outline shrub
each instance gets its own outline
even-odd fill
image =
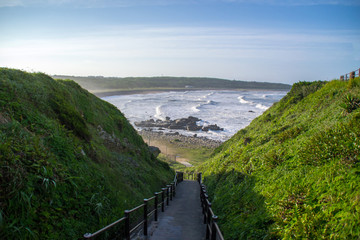
[[[343,97],[343,103],[340,104],[340,108],[341,107],[347,112],[345,113],[350,113],[354,111],[355,110],[360,107],[360,100],[359,98],[354,96],[350,94],[348,94]]]

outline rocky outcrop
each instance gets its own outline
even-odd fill
[[[171,120],[168,116],[164,121],[159,119],[155,121],[154,119],[146,120],[147,121],[136,122],[134,123],[137,127],[150,128],[174,129],[178,130],[197,131],[210,131],[208,130],[217,131],[223,131],[224,129],[219,127],[215,124],[212,125],[202,126],[197,125],[197,122],[201,121],[201,119],[195,117],[189,116],[188,118],[184,118],[173,120]]]
[[[155,158],[158,157],[158,156],[161,152],[159,148],[154,146],[149,146],[149,151],[153,154]]]

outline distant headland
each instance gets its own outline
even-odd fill
[[[291,85],[279,83],[244,81],[221,79],[217,78],[185,77],[170,77],[166,76],[158,77],[128,77],[124,78],[114,77],[90,76],[85,77],[77,76],[54,75],[53,78],[64,79],[70,79],[76,82],[84,88],[96,95],[100,97],[115,95],[149,93],[169,91],[181,91],[204,90],[210,89],[213,90],[234,90],[239,89],[260,90],[258,89],[267,90],[291,90]]]

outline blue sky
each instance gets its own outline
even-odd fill
[[[162,76],[215,77],[238,80],[292,83],[300,81],[331,80],[360,67],[360,0],[188,0],[0,0],[0,66],[45,73],[84,76],[95,75],[125,77],[130,76]]]

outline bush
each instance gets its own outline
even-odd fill
[[[358,108],[360,107],[360,100],[359,98],[352,95],[352,94],[348,94],[343,97],[343,103],[339,105],[347,112],[345,113],[350,113],[354,111]]]

